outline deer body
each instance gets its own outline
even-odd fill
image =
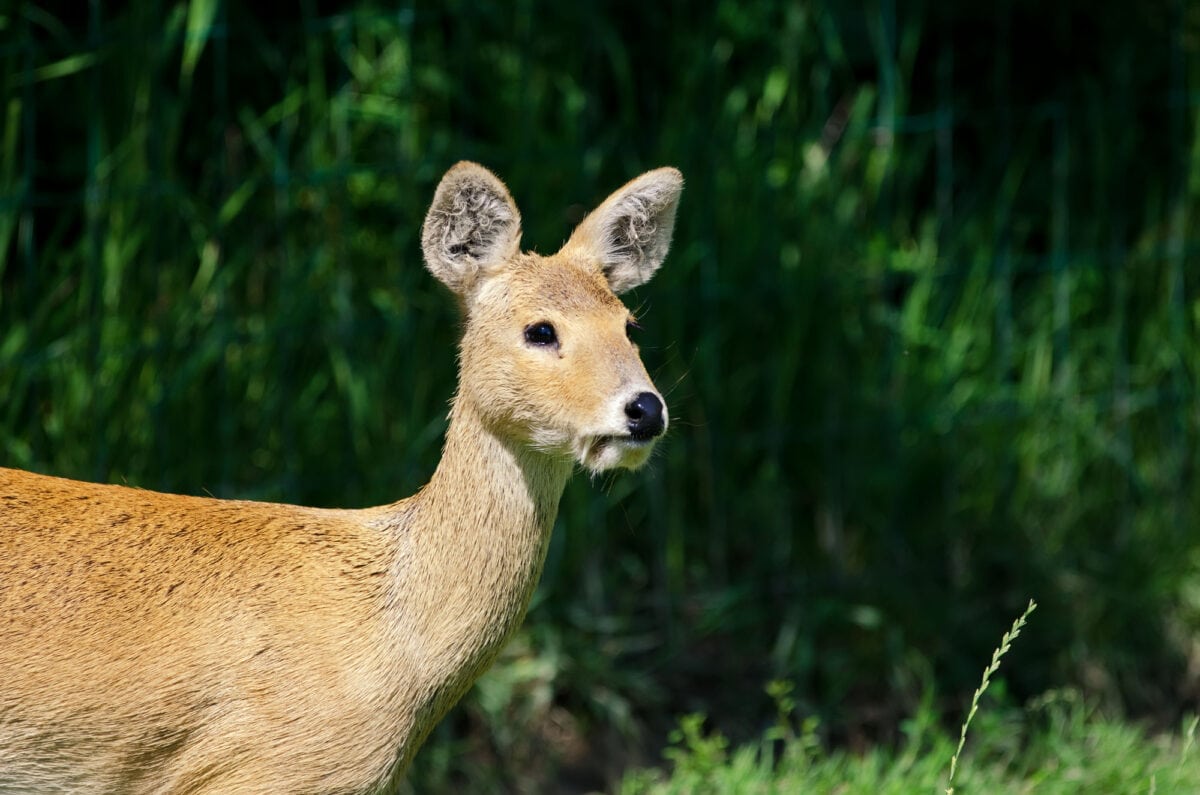
[[[563,250],[550,258],[518,252],[519,216],[503,184],[479,165],[461,164],[445,175],[422,232],[427,267],[457,294],[465,315],[459,382],[441,462],[429,483],[413,497],[377,509],[339,510],[169,495],[0,469],[0,792],[241,793],[349,793],[389,791],[429,731],[491,662],[524,615],[542,567],[561,492],[575,464],[595,471],[641,466],[666,424],[665,411],[625,333],[629,314],[613,293],[648,279],[666,254],[681,180],[673,169],[650,172],[616,193],[581,224]]]

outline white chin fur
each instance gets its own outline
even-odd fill
[[[580,464],[594,474],[617,468],[636,469],[642,466],[649,458],[655,443],[655,440],[636,441],[629,437],[607,436],[591,436],[580,440],[577,444],[577,458]]]

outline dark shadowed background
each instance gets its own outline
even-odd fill
[[[734,738],[758,732],[774,711],[765,683],[790,679],[801,713],[820,716],[823,741],[854,748],[893,741],[922,698],[954,726],[997,640],[1032,597],[1040,604],[996,687],[1013,704],[1061,687],[1163,726],[1197,707],[1200,628],[1200,231],[1200,6],[1179,0],[1127,3],[713,2],[315,3],[271,11],[220,1],[90,3],[62,11],[19,2],[0,13],[0,465],[171,491],[356,508],[408,496],[433,472],[454,384],[455,304],[422,267],[418,231],[438,177],[459,158],[481,161],[507,181],[524,217],[526,248],[553,252],[584,213],[630,177],[658,165],[677,165],[687,178],[672,252],[659,276],[629,299],[643,319],[642,354],[672,410],[672,430],[647,471],[571,482],[527,627],[418,759],[416,788],[601,789],[629,763],[654,761],[677,714],[699,710]]]

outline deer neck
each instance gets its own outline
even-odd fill
[[[493,660],[501,644],[522,620],[542,569],[559,501],[572,467],[571,461],[556,459],[504,438],[488,428],[468,401],[459,394],[453,406],[443,456],[431,482],[410,502],[411,516],[401,550],[403,593],[410,604],[401,606],[411,641],[420,644],[419,653],[444,677],[442,687],[453,692],[466,685]]]

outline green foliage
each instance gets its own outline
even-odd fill
[[[973,764],[961,769],[955,791],[987,793],[1171,793],[1192,791],[1200,773],[1200,762],[1193,748],[1197,719],[1188,719],[1178,733],[1150,735],[1136,726],[1103,716],[1074,693],[1056,693],[1010,721],[982,722],[973,736]],[[936,717],[926,716],[913,722],[923,728],[908,735],[899,749],[879,747],[860,753],[825,749],[810,722],[780,743],[769,729],[762,738],[732,750],[720,733],[703,731],[703,716],[691,715],[682,719],[665,754],[672,770],[641,769],[629,772],[616,790],[621,795],[761,795],[805,792],[853,795],[902,795],[940,790],[945,784],[945,755],[953,751],[953,740],[936,727]]]
[[[201,0],[49,11],[29,2],[0,13],[3,121],[0,132],[0,464],[165,490],[346,506],[386,502],[412,493],[433,471],[454,380],[455,308],[419,265],[418,229],[436,180],[457,158],[479,159],[506,178],[524,214],[526,247],[553,251],[588,207],[644,168],[673,163],[687,178],[672,255],[659,276],[631,298],[645,321],[643,356],[671,405],[672,430],[649,472],[571,484],[520,653],[481,685],[461,720],[436,734],[429,781],[474,775],[463,758],[518,756],[520,722],[562,707],[579,734],[615,724],[626,743],[663,716],[704,711],[740,740],[772,710],[746,693],[774,676],[795,682],[790,698],[835,738],[893,737],[929,689],[966,695],[1004,623],[1033,595],[1045,619],[1023,639],[1006,686],[1017,701],[1070,682],[1109,705],[1173,714],[1199,620],[1200,272],[1193,265],[1200,192],[1194,86],[1200,79],[1198,9],[1168,1],[1095,7],[946,4],[733,3],[439,5],[303,4],[286,12]]]

